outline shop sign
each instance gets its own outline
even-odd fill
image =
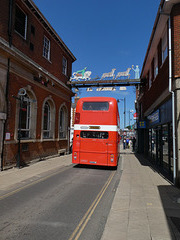
[[[142,128],[140,129],[144,128],[142,129],[146,128],[146,122],[144,121],[139,121],[138,124],[138,128]]]
[[[147,117],[149,121],[150,124],[155,124],[160,122],[160,113],[159,109],[152,114]]]
[[[10,140],[11,138],[11,136],[9,132],[8,131],[5,135],[5,140]]]
[[[116,88],[114,87],[100,87],[95,90],[97,91],[116,91]]]
[[[138,119],[138,113],[136,111],[133,116],[135,121],[136,120]]]

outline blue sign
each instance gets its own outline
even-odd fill
[[[149,121],[149,124],[152,125],[153,125],[160,122],[160,113],[159,109],[147,117]]]
[[[144,121],[139,121],[138,124],[138,128],[144,129],[145,127],[146,129],[146,122]]]

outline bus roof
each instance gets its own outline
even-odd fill
[[[82,97],[84,98],[80,98],[78,101],[82,102],[81,101],[83,102],[88,101],[108,101],[117,102],[117,100],[115,98],[111,97]]]
[[[102,124],[106,125],[111,124],[117,124],[117,117],[119,116],[117,100],[115,98],[109,97],[86,97],[79,99],[76,106],[76,113],[79,113],[80,119],[80,124]],[[98,102],[102,103],[97,105],[92,104],[93,102],[97,103]],[[102,104],[103,102],[106,103],[111,103],[109,104]],[[90,104],[85,104],[89,102]]]

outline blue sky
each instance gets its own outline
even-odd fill
[[[89,0],[70,0],[66,1],[58,0],[34,0],[34,2],[77,59],[73,64],[73,72],[87,67],[87,70],[92,71],[92,78],[97,76],[101,77],[103,73],[110,72],[112,68],[116,68],[116,74],[119,72],[124,71],[129,67],[139,65],[140,70],[141,70],[149,41],[153,26],[160,2],[160,0]],[[95,88],[92,92],[87,92],[86,89],[81,89],[78,94],[80,97],[89,96],[111,96],[120,99],[126,98],[126,111],[134,110],[135,91],[134,87],[128,87],[126,91],[120,91],[118,87],[114,92],[97,92]],[[124,120],[123,119],[123,100],[119,104],[121,123],[121,127],[123,127]],[[129,123],[129,114],[127,112],[126,120],[128,126]],[[134,73],[131,69],[131,78],[134,78]]]

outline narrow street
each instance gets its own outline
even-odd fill
[[[1,198],[0,203],[0,210],[1,214],[0,223],[0,238],[4,240],[9,239],[20,240],[39,239],[59,239],[66,240],[80,239],[97,240],[101,238],[110,208],[115,194],[116,188],[119,182],[121,174],[120,165],[117,170],[99,167],[93,167],[77,166],[69,165],[71,166],[61,168],[53,174],[48,174],[37,180],[31,181],[31,183],[24,186],[19,186],[13,191]]]

